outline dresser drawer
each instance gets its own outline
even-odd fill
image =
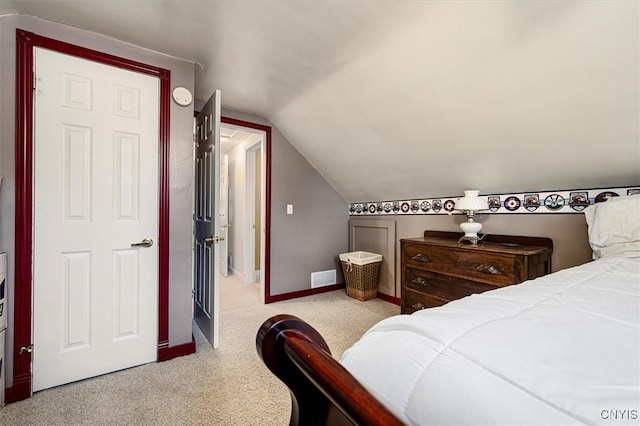
[[[504,286],[513,284],[520,281],[516,279],[517,273],[517,258],[514,256],[502,255],[493,253],[489,254],[483,253],[479,253],[471,257],[469,252],[453,250],[450,255],[456,266],[450,272],[471,278],[475,278],[487,281],[498,286]]]
[[[426,268],[433,270],[446,271],[455,266],[455,261],[449,257],[449,249],[446,247],[442,247],[412,244],[406,244],[404,248],[403,259],[405,265]]]
[[[447,247],[407,244],[404,249],[403,259],[406,266],[415,267],[432,271],[479,279],[500,286],[514,284],[516,276],[516,256],[485,252],[478,250]]]
[[[424,309],[443,305],[449,301],[440,299],[406,288],[404,295],[402,311],[403,314],[409,314]]]
[[[492,285],[439,274],[415,269],[411,268],[407,268],[405,274],[405,283],[406,288],[411,289],[417,292],[437,297],[449,301],[457,299],[473,294],[492,290],[498,288]]]

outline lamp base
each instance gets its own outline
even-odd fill
[[[458,241],[460,243],[468,241],[475,246],[478,246],[478,241],[482,241],[482,238],[478,236],[478,232],[482,229],[482,224],[478,222],[473,222],[473,216],[469,213],[469,220],[460,224],[460,228],[464,234]]]
[[[468,221],[460,223],[460,227],[465,234],[464,236],[459,239],[459,242],[468,241],[475,245],[482,239],[478,235],[478,234],[482,228],[482,224],[478,222],[473,221],[473,217],[470,213],[469,216]]]
[[[458,241],[458,243],[462,243],[467,241],[471,243],[473,246],[478,245],[478,242],[482,242],[482,237],[480,237],[476,234],[477,235],[465,235],[461,237]]]

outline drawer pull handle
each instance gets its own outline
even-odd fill
[[[412,305],[410,306],[415,310],[422,310],[426,308],[427,307],[423,304],[419,302]]]
[[[412,257],[413,261],[414,260],[425,263],[428,262],[429,262],[432,260],[427,256],[423,254],[419,253]]]
[[[432,285],[425,279],[421,277],[418,277],[414,279],[413,278],[412,283],[416,284],[426,287],[428,287]]]
[[[495,266],[491,265],[482,264],[474,268],[477,270],[476,271],[489,274],[496,275],[503,275]]]

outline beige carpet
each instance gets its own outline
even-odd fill
[[[262,322],[274,314],[287,313],[295,315],[307,321],[321,333],[337,358],[372,325],[383,318],[399,313],[399,307],[378,299],[363,302],[347,297],[344,290],[266,305],[259,304],[257,285],[245,284],[231,278],[221,281],[221,323],[220,348],[213,351],[196,327],[194,333],[197,343],[197,350],[195,354],[160,363],[153,363],[39,392],[30,399],[5,406],[0,412],[0,424],[9,425],[206,425],[287,425],[289,420],[290,398],[286,387],[269,372],[257,355],[255,347],[255,335]]]

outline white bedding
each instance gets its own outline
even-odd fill
[[[640,257],[617,256],[605,258],[517,285],[458,300],[441,307],[393,317],[380,322],[365,334],[362,339],[344,353],[341,362],[363,385],[405,423],[424,425],[466,424],[470,425],[493,424],[511,425],[524,424],[548,425],[555,424],[640,424]]]

